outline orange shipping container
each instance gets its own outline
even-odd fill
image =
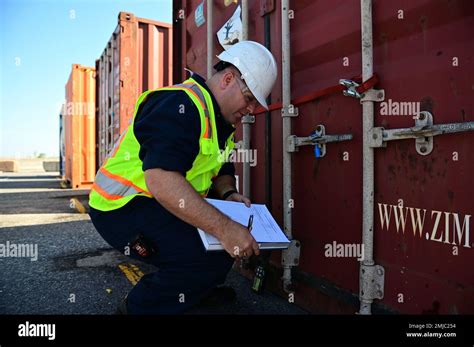
[[[71,73],[68,81],[66,85],[66,102],[62,111],[62,116],[64,120],[65,156],[65,177],[71,187],[75,189],[88,188],[92,187],[96,172],[96,161],[95,154],[96,140],[95,117],[95,69],[77,64],[73,64]]]
[[[98,165],[102,164],[121,134],[127,127],[133,115],[134,107],[139,95],[146,90],[154,89],[172,84],[172,25],[164,23],[136,17],[132,13],[120,12],[118,18],[118,24],[100,58],[96,61],[97,77],[97,135]]]

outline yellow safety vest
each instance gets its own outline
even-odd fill
[[[142,162],[139,157],[140,145],[134,134],[134,122],[140,105],[145,102],[149,95],[156,92],[173,90],[185,92],[195,104],[199,112],[201,123],[201,130],[199,142],[199,152],[195,159],[191,168],[186,174],[186,179],[202,197],[206,196],[212,184],[212,178],[216,176],[235,145],[233,141],[234,132],[227,138],[225,151],[221,152],[219,148],[214,109],[211,97],[207,90],[196,82],[192,77],[180,84],[148,91],[140,95],[136,104],[132,122],[120,137],[111,154],[97,173],[94,184],[91,189],[89,200],[90,206],[98,210],[105,211],[115,210],[123,206],[136,196],[143,196],[152,198],[152,194],[148,190],[142,168]]]

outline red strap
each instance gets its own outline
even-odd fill
[[[362,94],[373,87],[373,86],[379,82],[378,77],[375,73],[373,76],[355,88],[358,93]]]
[[[299,97],[292,100],[292,104],[296,106],[316,99],[324,96],[336,93],[341,92],[346,89],[345,86],[339,84],[334,86],[328,87]],[[379,81],[378,77],[375,73],[374,75],[363,83],[358,87],[356,89],[359,93],[363,93],[367,90],[372,88]],[[282,108],[282,103],[280,102],[269,105],[269,111],[277,110]],[[263,107],[259,107],[254,111],[254,115],[262,113],[267,112]],[[361,76],[357,76],[350,79],[358,83],[362,82]]]

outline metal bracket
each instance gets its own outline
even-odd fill
[[[382,102],[385,98],[385,93],[384,89],[380,89],[378,90],[374,89],[370,89],[363,93],[360,102],[361,103],[369,101],[372,102]]]
[[[306,145],[310,145],[317,146],[316,152],[317,150],[319,153],[318,157],[324,157],[326,154],[326,144],[332,142],[338,142],[351,140],[353,138],[352,134],[332,135],[326,135],[325,126],[321,124],[317,125],[315,130],[310,136],[306,137],[298,137],[295,135],[289,135],[287,142],[287,152],[294,152],[298,151],[298,147]]]
[[[383,267],[379,265],[364,265],[362,264],[360,268],[360,281],[361,285],[359,295],[361,299],[373,300],[374,299],[383,299],[384,295],[384,277],[385,271]]]
[[[249,115],[242,116],[241,121],[242,124],[250,124],[255,123],[255,116],[253,115],[247,114]]]
[[[264,17],[263,16],[274,11],[275,9],[275,5],[274,0],[261,0],[260,3],[260,16]]]
[[[287,139],[287,151],[291,153],[296,152],[298,149],[298,137],[295,135],[290,135]]]
[[[359,93],[356,89],[360,85],[356,82],[351,80],[345,79],[341,79],[340,78],[339,83],[340,84],[347,88],[347,90],[343,90],[343,95],[346,96],[350,96],[356,98],[362,98],[363,95]]]
[[[282,265],[293,266],[298,266],[299,264],[300,255],[301,247],[300,242],[296,240],[290,240],[291,242],[288,248],[282,251]]]
[[[375,148],[382,147],[386,147],[387,145],[383,138],[383,133],[384,129],[381,127],[374,127],[376,128],[372,128],[369,134],[369,140],[368,138],[369,145],[370,147]]]
[[[415,119],[415,126],[410,128],[392,129],[387,130],[382,127],[378,127],[372,128],[369,134],[369,146],[373,148],[386,147],[386,142],[390,141],[408,139],[416,139],[415,144],[418,155],[429,155],[433,149],[433,137],[439,135],[471,131],[474,131],[474,122],[440,124],[436,125],[433,124],[433,117],[431,113],[427,111],[421,111]]]
[[[236,142],[234,146],[235,149],[239,149],[243,148],[243,140],[239,140],[241,141]]]
[[[433,149],[433,136],[426,137],[422,135],[417,137],[415,141],[416,150],[418,154],[423,155],[427,155],[431,153]],[[431,113],[427,112],[421,112],[415,119],[415,125],[412,129],[414,133],[418,132],[425,128],[433,125],[433,118]]]
[[[360,99],[360,103],[369,101],[374,102],[380,102],[384,100],[385,96],[385,91],[382,89],[375,89],[371,88],[361,93],[357,89],[361,85],[354,81],[346,79],[339,79],[339,83],[348,89],[343,90],[343,95],[352,97]]]
[[[296,117],[299,115],[299,111],[298,108],[291,104],[286,107],[284,107],[281,109],[282,117]]]

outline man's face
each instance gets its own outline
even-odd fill
[[[250,113],[253,113],[258,104],[258,103],[240,76],[238,72],[231,70],[226,70],[222,75],[219,82],[220,92],[216,97],[220,107],[222,115],[226,121],[234,125],[238,124],[243,116]]]

